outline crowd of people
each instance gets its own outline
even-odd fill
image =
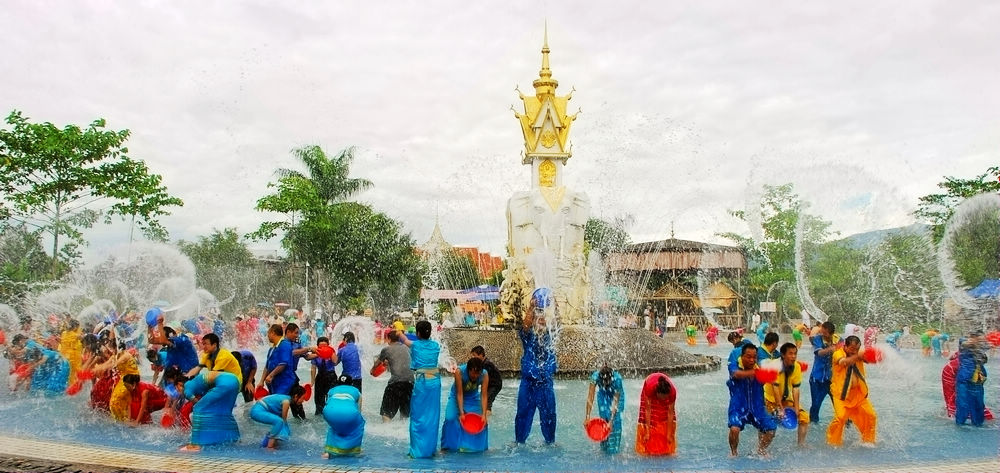
[[[153,423],[152,413],[162,410],[161,425],[190,430],[189,441],[180,450],[194,452],[210,445],[233,443],[242,437],[233,412],[239,398],[250,405],[250,419],[267,427],[260,447],[277,450],[293,436],[288,415],[305,419],[305,404],[313,398],[315,413],[327,422],[324,457],[359,454],[367,422],[362,413],[363,365],[354,332],[343,332],[336,348],[331,342],[332,329],[321,316],[305,331],[295,322],[258,316],[236,319],[232,332],[213,324],[214,331],[183,323],[179,329],[165,324],[163,311],[155,308],[146,313],[145,354],[154,374],[150,382],[143,381],[139,368],[137,313],[113,314],[95,327],[82,327],[73,317],[49,317],[41,333],[29,318],[9,341],[0,333],[11,367],[9,389],[53,396],[78,394],[89,383],[89,406],[112,419],[132,426]],[[727,421],[730,455],[738,456],[741,432],[749,425],[759,431],[755,454],[766,456],[779,424],[796,430],[797,444],[804,447],[809,427],[819,425],[822,405],[829,396],[833,413],[824,436],[830,446],[841,446],[845,427],[853,424],[865,445],[876,443],[878,417],[871,402],[864,364],[878,362],[877,331],[848,324],[842,340],[832,322],[793,328],[792,341],[779,345],[779,336],[764,323],[756,325],[757,345],[735,330],[726,339],[734,346],[727,360],[729,400]],[[481,452],[489,449],[489,424],[495,399],[503,386],[502,374],[480,345],[471,349],[466,362],[442,371],[440,343],[432,339],[432,323],[420,320],[410,332],[398,321],[385,332],[386,344],[375,358],[370,374],[390,373],[378,411],[384,423],[400,416],[409,420],[409,456],[426,459],[442,452]],[[516,328],[522,351],[513,440],[526,443],[536,418],[545,444],[555,443],[557,421],[554,379],[558,366],[552,325],[555,315],[551,292],[538,290]],[[943,398],[956,423],[979,425],[993,416],[984,403],[988,338],[976,331],[961,339],[951,354],[941,333],[926,334],[932,355],[951,356],[942,373]],[[674,455],[677,451],[676,386],[666,373],[653,373],[643,380],[633,449],[640,455]],[[590,375],[583,427],[605,453],[614,454],[622,450],[623,412],[627,395],[622,374],[606,364]],[[810,399],[807,407],[802,389],[807,364],[798,359],[806,337],[813,353],[808,379]],[[268,353],[259,364],[252,350],[262,324]],[[442,375],[453,378],[442,416]],[[304,384],[297,374],[300,361],[309,362],[310,380]],[[705,335],[710,345],[716,343],[718,328],[710,325]],[[902,332],[894,330],[885,341],[895,349]],[[237,349],[222,347],[225,336],[235,337]],[[688,325],[685,334],[691,344],[698,328]],[[306,333],[311,332],[313,343],[305,343]]]

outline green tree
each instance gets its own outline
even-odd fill
[[[278,182],[269,184],[277,191],[258,200],[256,210],[281,213],[287,216],[286,220],[265,222],[248,237],[255,239],[269,239],[283,232],[282,244],[296,260],[304,260],[320,268],[329,278],[329,287],[343,305],[357,305],[369,298],[381,307],[393,306],[414,299],[420,287],[421,263],[414,250],[415,244],[409,234],[404,234],[398,222],[366,205],[349,201],[350,197],[371,186],[370,181],[349,177],[349,169],[354,157],[354,148],[347,148],[331,158],[317,146],[307,146],[293,151],[293,155],[306,167],[306,173],[288,169],[280,169]]]
[[[621,252],[632,243],[631,238],[625,229],[631,221],[631,217],[626,217],[622,218],[616,218],[611,222],[596,218],[589,218],[586,224],[584,237],[588,247],[592,250],[596,250],[603,259],[607,254]]]
[[[918,209],[913,213],[919,218],[923,219],[932,225],[935,243],[940,242],[944,235],[945,227],[960,203],[966,199],[988,192],[1000,192],[1000,166],[994,166],[989,168],[982,174],[970,179],[963,179],[947,176],[937,186],[944,189],[944,193],[929,194],[919,198]]]
[[[13,226],[5,226],[0,233],[0,301],[13,304],[19,304],[35,285],[43,283],[48,280],[48,273],[51,267],[51,258],[46,255],[43,248],[37,231],[31,231],[23,224]]]
[[[787,307],[797,310],[800,304],[797,291],[790,291],[785,288],[795,287],[796,254],[795,246],[800,218],[804,219],[802,226],[803,247],[811,250],[828,238],[831,223],[805,212],[806,205],[795,192],[791,183],[777,186],[766,185],[759,204],[760,218],[763,239],[758,240],[731,232],[718,234],[735,242],[744,250],[748,258],[747,291],[747,307],[751,309],[759,307],[759,303],[768,299],[769,291],[780,307]],[[749,221],[745,210],[729,211],[740,220]]]
[[[1000,277],[1000,208],[989,206],[971,209],[961,222],[952,222],[953,228],[947,229],[953,235],[947,240],[948,248],[946,248],[959,279],[958,284],[968,287],[978,286],[984,279],[995,279]]]
[[[125,143],[131,132],[105,130],[106,124],[103,119],[94,120],[85,130],[73,124],[60,129],[51,123],[31,123],[16,109],[5,119],[11,129],[0,129],[0,190],[4,190],[0,208],[0,215],[32,226],[52,235],[52,276],[57,274],[60,262],[72,265],[79,257],[78,245],[85,244],[81,230],[92,226],[103,216],[105,223],[110,223],[113,216],[128,217],[143,231],[152,236],[163,236],[165,231],[156,218],[168,214],[166,207],[183,205],[181,200],[168,194],[158,174],[151,174],[143,161],[130,158]]]

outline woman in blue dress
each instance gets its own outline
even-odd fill
[[[585,430],[591,418],[592,407],[596,398],[598,409],[598,416],[608,422],[611,428],[609,436],[599,444],[605,453],[619,453],[622,429],[621,414],[624,409],[625,399],[622,375],[605,365],[599,370],[591,374],[588,398],[584,420]]]
[[[302,397],[305,391],[301,385],[294,385],[291,389],[290,395],[275,394],[266,396],[257,401],[250,410],[250,417],[255,421],[272,426],[262,442],[262,447],[274,450],[277,446],[279,441],[288,442],[290,435],[290,428],[287,421],[288,414],[293,404],[301,404]]]
[[[366,422],[360,411],[361,393],[357,388],[349,384],[340,384],[329,391],[325,405],[322,412],[324,418],[329,425],[324,448],[323,458],[329,458],[337,456],[360,454]]]
[[[488,449],[488,428],[484,428],[481,432],[473,434],[464,430],[461,423],[462,418],[468,414],[474,414],[483,415],[487,410],[487,399],[488,374],[483,372],[483,361],[478,358],[470,358],[466,365],[460,365],[454,374],[455,381],[449,397],[445,413],[445,418],[442,428],[441,449],[446,450],[464,452],[481,452]]]
[[[191,436],[189,444],[181,448],[181,451],[200,451],[202,446],[235,442],[240,439],[239,429],[233,414],[236,398],[240,391],[240,381],[236,376],[228,372],[216,371],[204,371],[184,384],[184,394],[189,400],[199,397],[193,407],[191,414]]]
[[[414,372],[414,385],[411,397],[410,421],[409,430],[410,442],[409,455],[414,458],[431,458],[437,450],[438,428],[440,421],[440,405],[441,383],[438,368],[438,359],[440,352],[440,346],[437,341],[430,340],[432,329],[430,322],[424,320],[416,323],[417,340],[412,341],[404,337],[400,339],[411,349],[411,368]]]
[[[34,361],[34,369],[31,382],[31,391],[41,391],[47,396],[54,396],[63,395],[67,389],[70,370],[69,362],[58,352],[38,345],[38,350],[32,353],[37,357]]]

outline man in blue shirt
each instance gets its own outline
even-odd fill
[[[283,330],[281,325],[273,324],[268,331],[268,340],[272,345],[268,352],[264,373],[258,384],[258,388],[267,385],[270,394],[289,394],[293,385],[298,384],[294,371],[291,341],[283,337]]]
[[[810,423],[819,423],[819,412],[823,402],[827,396],[831,396],[830,387],[832,376],[832,354],[837,348],[836,341],[834,337],[836,330],[835,325],[831,322],[827,321],[822,323],[819,334],[810,338],[814,349],[814,359],[809,381],[811,398],[810,417]]]
[[[362,388],[362,376],[360,356],[357,344],[355,342],[355,335],[350,331],[343,333],[343,342],[346,344],[337,352],[335,362],[342,365],[341,378],[345,375],[351,378],[350,382],[346,383],[341,382],[340,384],[348,384],[355,387],[361,392]]]
[[[734,457],[738,455],[739,435],[748,422],[759,430],[759,441],[757,453],[763,456],[767,456],[767,449],[774,437],[776,429],[775,419],[766,410],[764,400],[764,387],[756,378],[757,362],[757,349],[752,343],[741,347],[741,355],[735,363],[730,363],[728,367],[730,377],[727,382],[730,392],[730,401],[728,411],[728,417],[730,456]]]
[[[233,353],[240,365],[243,383],[242,390],[244,401],[248,403],[254,401],[254,392],[255,379],[257,371],[257,362],[253,353],[248,350],[241,350]]]
[[[524,443],[529,435],[536,408],[539,412],[540,428],[546,444],[554,443],[556,426],[556,402],[554,392],[553,377],[557,368],[557,362],[554,341],[548,327],[545,315],[541,308],[536,309],[536,300],[534,296],[522,320],[522,327],[517,331],[524,351],[521,360],[521,380],[518,394],[515,421],[515,439],[517,443]]]
[[[184,334],[177,334],[175,330],[171,327],[162,325],[164,320],[160,319],[155,330],[151,327],[148,336],[150,344],[158,344],[166,347],[166,357],[164,365],[167,368],[174,366],[178,367],[182,373],[186,373],[199,365],[198,357],[193,342]]]

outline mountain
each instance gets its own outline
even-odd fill
[[[846,243],[848,247],[856,249],[868,247],[877,245],[887,238],[894,235],[901,234],[930,234],[931,226],[924,224],[916,223],[909,226],[878,230],[851,235],[837,241]]]

